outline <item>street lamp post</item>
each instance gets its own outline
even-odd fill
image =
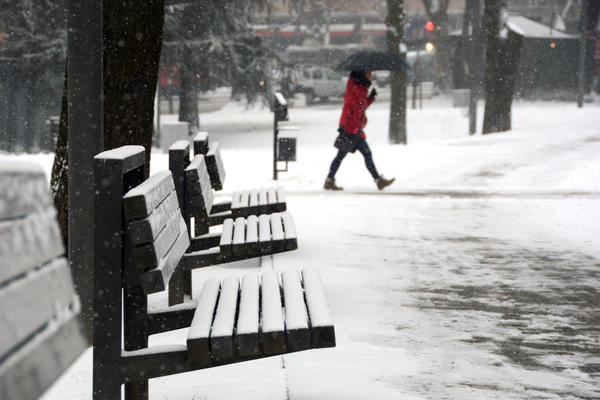
[[[579,51],[578,78],[578,94],[577,99],[578,107],[582,109],[584,101],[585,79],[585,61],[586,57],[587,35],[587,18],[588,0],[581,0],[580,27]]]

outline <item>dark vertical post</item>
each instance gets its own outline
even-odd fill
[[[188,234],[191,234],[190,218],[192,213],[185,201],[185,169],[189,163],[189,145],[183,148],[172,147],[169,151],[169,168],[174,179],[175,189],[178,199],[181,212],[188,229]],[[168,304],[173,305],[183,303],[184,299],[184,293],[191,295],[191,271],[184,271],[183,268],[177,268],[171,277],[168,287]],[[196,223],[201,222],[196,217]]]
[[[148,347],[148,338],[147,297],[143,290],[139,281],[139,274],[131,253],[132,246],[129,241],[124,247],[126,250],[124,253],[124,273],[126,285],[123,292],[124,350],[128,351],[138,350]],[[148,400],[148,380],[143,380],[138,382],[126,383],[124,388],[125,400]],[[147,178],[146,174],[148,169],[143,165],[126,174],[127,175],[122,178],[125,192],[141,183]],[[126,235],[124,241],[130,240]]]
[[[273,138],[273,179],[276,180],[278,179],[277,160],[277,153],[278,131],[278,119],[277,112],[274,112]],[[276,99],[272,101],[276,102]]]
[[[465,24],[463,24],[464,29],[468,29],[467,47],[468,71],[467,77],[469,89],[469,134],[473,136],[476,132],[477,118],[477,103],[479,88],[476,71],[477,58],[478,54],[478,44],[480,40],[480,13],[479,0],[467,0],[465,14]]]
[[[94,220],[103,222],[94,225],[95,242],[94,255],[94,309],[95,313],[94,324],[93,368],[93,400],[109,400],[120,399],[121,393],[121,382],[119,369],[121,353],[122,287],[122,276],[121,267],[123,262],[122,251],[122,218],[121,213],[123,190],[123,168],[121,160],[98,158],[95,164],[95,189]]]
[[[69,225],[68,258],[73,271],[74,283],[79,289],[82,305],[82,315],[89,330],[93,316],[93,267],[94,244],[93,227],[94,171],[94,155],[103,150],[103,114],[102,93],[103,89],[102,24],[102,1],[68,0],[68,39],[69,55],[67,63],[68,79],[68,102],[69,106],[68,117],[68,147],[69,167],[68,171]]]
[[[418,81],[417,83],[418,75],[418,69],[420,68],[419,63],[420,50],[417,50],[417,53],[415,62],[413,70],[412,85],[413,90],[412,95],[412,109],[416,109],[417,97],[417,91]]]
[[[34,94],[34,83],[33,81],[35,74],[33,65],[29,65],[23,70],[24,76],[22,82],[22,93],[24,94],[22,116],[23,114],[23,125],[22,140],[21,142],[24,152],[33,152],[35,143],[34,139],[36,135],[35,128],[33,108],[34,104],[33,100]]]
[[[17,105],[17,83],[18,81],[17,76],[20,69],[10,64],[9,65],[8,74],[9,76],[7,80],[8,90],[7,124],[8,138],[8,151],[11,152],[16,150],[17,129],[17,114],[18,110]]]
[[[161,122],[161,101],[160,97],[161,93],[160,86],[160,77],[159,80],[157,84],[156,99],[156,122],[155,141],[160,147],[161,141],[161,126],[160,128]]]
[[[578,94],[577,99],[578,107],[582,109],[584,101],[585,81],[585,65],[587,41],[587,22],[588,0],[581,0],[580,27],[579,51],[578,80]]]

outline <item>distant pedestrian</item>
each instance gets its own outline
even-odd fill
[[[368,89],[371,84],[372,71],[352,71],[348,80],[344,97],[344,103],[342,113],[338,130],[339,134],[334,145],[339,150],[331,164],[329,173],[325,181],[324,189],[329,190],[343,190],[343,188],[336,185],[335,179],[335,175],[340,166],[343,159],[350,152],[354,153],[357,149],[363,155],[367,169],[371,174],[379,190],[383,190],[387,186],[394,182],[395,178],[387,179],[380,175],[377,171],[372,158],[372,154],[366,141],[366,136],[363,130],[367,122],[365,111],[374,102],[377,92],[374,87],[369,94]]]

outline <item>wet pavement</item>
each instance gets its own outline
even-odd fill
[[[324,255],[318,249],[328,241],[332,246],[327,260],[313,260],[321,265],[334,264],[332,268],[320,268],[330,291],[328,295],[342,337],[337,350],[355,352],[360,343],[376,346],[382,360],[394,351],[404,352],[395,374],[393,365],[382,368],[376,382],[393,388],[399,398],[457,399],[461,398],[576,399],[600,398],[600,265],[597,223],[600,200],[595,196],[567,195],[491,195],[455,196],[437,193],[412,195],[369,196],[348,193],[317,198],[297,196],[298,206],[292,206],[299,222],[308,217],[296,211],[309,210],[322,226],[333,225],[320,232],[300,232],[302,260],[311,263],[311,253]],[[358,283],[352,290],[353,301],[335,295],[349,288],[336,286],[335,277],[341,274]],[[333,228],[340,219],[346,222]]]

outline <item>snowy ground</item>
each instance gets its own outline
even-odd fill
[[[450,102],[439,98],[424,102],[424,110],[408,110],[408,146],[387,145],[388,102],[376,103],[369,111],[367,134],[379,170],[398,181],[384,192],[377,191],[358,154],[345,159],[336,180],[347,190],[339,193],[324,192],[321,187],[332,157],[340,104],[290,109],[290,124],[298,127],[298,161],[279,177],[288,192],[288,206],[295,218],[299,236],[299,250],[255,261],[202,270],[194,274],[194,288],[198,291],[207,276],[239,274],[258,268],[284,269],[318,265],[336,326],[338,346],[152,380],[150,384],[151,399],[476,399],[600,399],[600,127],[600,105],[588,104],[582,109],[567,103],[515,103],[511,133],[468,137],[465,109],[450,108]],[[222,146],[227,175],[225,191],[271,184],[272,116],[268,110],[230,103],[223,110],[201,116],[201,123]],[[43,400],[91,399],[91,354],[87,351]],[[185,330],[152,338],[152,344],[183,342]],[[151,168],[156,171],[166,168],[166,155],[155,151]],[[21,156],[44,163],[49,168],[51,155]],[[157,307],[167,300],[160,294],[150,300]]]

